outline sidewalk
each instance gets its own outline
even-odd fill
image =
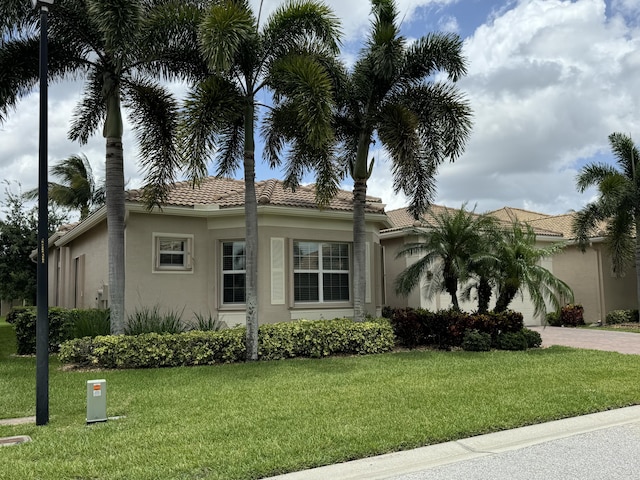
[[[399,452],[272,477],[266,480],[500,480],[574,480],[636,480],[640,471],[640,405],[540,424]],[[636,333],[556,327],[529,327],[541,334],[544,347],[558,345],[640,355],[640,334]]]

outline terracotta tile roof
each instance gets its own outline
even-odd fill
[[[565,232],[571,232],[571,221],[560,222],[554,223],[552,220],[557,217],[528,211],[506,207],[487,214],[493,216],[506,225],[510,224],[514,221],[526,222],[530,224],[538,235],[561,237],[565,236]],[[429,209],[420,218],[421,222],[417,223],[413,216],[409,214],[406,208],[389,211],[387,215],[394,225],[391,229],[382,230],[385,232],[396,231],[415,226],[429,226],[434,224],[434,217],[445,211],[453,212],[457,210],[447,207],[435,205],[431,205]],[[568,237],[572,239],[572,235]]]
[[[227,178],[215,177],[205,177],[199,186],[193,187],[190,181],[178,182],[171,188],[168,198],[167,205],[182,206],[209,205],[215,204],[222,208],[240,207],[244,205],[244,181]],[[282,181],[274,179],[260,181],[255,183],[257,201],[261,205],[271,205],[318,209],[315,199],[315,185],[300,186],[295,192],[285,188]],[[352,192],[339,190],[337,194],[324,209],[331,210],[353,211]],[[378,197],[367,197],[366,211],[370,213],[384,213],[384,205]],[[127,192],[127,201],[142,202],[142,190],[131,190]]]
[[[532,221],[552,217],[549,215],[511,207],[503,207],[503,208],[486,213],[497,218],[500,220],[507,221],[511,223],[515,221],[524,222],[530,222]]]

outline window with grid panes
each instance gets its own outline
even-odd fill
[[[318,302],[349,301],[349,270],[350,266],[349,245],[345,243],[294,241],[294,259],[293,257],[294,279],[294,298],[296,302]]]
[[[222,243],[222,264],[223,276],[222,289],[223,303],[228,304],[241,303],[245,303],[245,284],[246,268],[245,245],[245,241],[231,241]]]

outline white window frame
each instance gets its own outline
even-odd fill
[[[351,277],[352,251],[351,244],[347,242],[327,241],[294,240],[292,249],[293,287],[293,296],[295,304],[342,304],[351,302]],[[347,251],[349,268],[345,270],[338,270],[324,269],[322,249],[324,245],[335,245],[333,244],[347,245]],[[336,300],[325,300],[324,295],[324,285],[323,274],[347,274],[348,298]],[[318,300],[297,300],[295,297],[295,278],[297,273],[313,274],[317,274],[318,278]],[[315,244],[318,246],[318,269],[303,269],[295,268],[295,245],[300,243]]]
[[[153,253],[152,260],[152,269],[153,273],[193,273],[193,262],[194,254],[193,249],[194,241],[193,243],[194,235],[190,234],[183,234],[154,232],[152,235],[152,249]],[[164,252],[160,250],[160,243],[165,240],[174,241],[180,241],[184,242],[183,259],[182,265],[162,265],[160,262],[161,254],[170,252]],[[182,253],[178,251],[171,251],[172,254]]]
[[[243,239],[237,239],[233,240],[224,240],[220,241],[220,268],[221,272],[220,295],[221,304],[225,306],[241,306],[246,304],[246,241]],[[245,280],[244,292],[245,302],[225,302],[224,294],[225,284],[225,275],[235,275],[238,274],[245,274]],[[231,269],[233,270],[224,270],[224,248],[225,244],[234,244],[236,243],[243,243],[245,250],[245,269],[239,270]]]

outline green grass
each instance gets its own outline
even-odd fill
[[[417,351],[360,357],[291,360],[205,367],[120,371],[64,372],[55,358],[50,361],[50,425],[0,426],[0,436],[30,435],[34,441],[0,450],[0,479],[251,479],[540,422],[640,403],[640,356],[554,347],[526,352],[449,352]],[[0,419],[35,415],[35,359],[8,357],[11,327],[0,321]],[[86,380],[106,378],[108,416],[125,415],[122,419],[85,426]]]

